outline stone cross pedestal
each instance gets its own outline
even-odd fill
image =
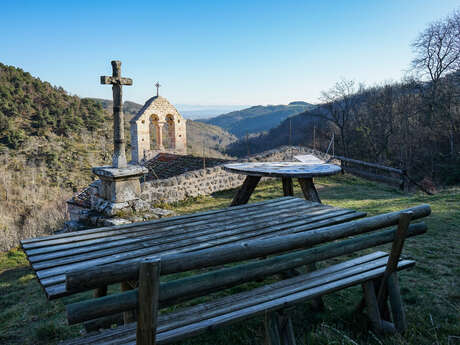
[[[139,200],[139,195],[141,191],[140,182],[140,177],[149,172],[146,168],[138,165],[128,165],[126,160],[124,136],[124,122],[122,106],[122,85],[132,85],[132,79],[121,77],[121,61],[111,61],[113,72],[112,76],[101,76],[101,84],[111,84],[113,92],[114,140],[114,151],[112,161],[112,166],[92,167],[93,173],[99,177],[101,182],[98,188],[98,194],[97,199],[92,205],[96,210],[111,216],[118,212],[132,207],[133,203]]]

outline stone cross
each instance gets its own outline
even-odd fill
[[[157,89],[157,98],[159,95],[159,89],[161,86],[159,82],[158,81],[155,85],[155,86]]]
[[[125,151],[124,128],[124,124],[122,96],[122,85],[132,85],[132,79],[121,77],[121,61],[111,61],[113,72],[112,76],[101,76],[101,84],[112,84],[113,96],[113,109],[114,123],[113,127],[114,131],[114,151],[112,161],[112,166],[116,168],[123,168],[127,167],[127,164]]]

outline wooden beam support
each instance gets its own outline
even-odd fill
[[[266,343],[269,345],[283,345],[281,342],[281,337],[278,316],[276,312],[270,312],[265,314],[265,325],[266,339]]]
[[[363,285],[364,295],[366,302],[367,312],[373,328],[377,333],[386,334],[395,334],[396,330],[393,324],[389,322],[382,319],[380,311],[375,292],[375,286],[373,281],[366,281]]]
[[[403,212],[400,216],[397,230],[395,234],[395,238],[393,242],[392,247],[385,271],[379,288],[378,295],[377,299],[380,307],[383,308],[383,304],[387,298],[387,279],[392,273],[396,271],[396,268],[401,255],[404,243],[412,216],[412,212]]]
[[[285,308],[277,312],[278,316],[281,342],[284,345],[296,345],[295,335],[292,322],[291,315],[294,309],[292,308]]]
[[[139,276],[139,291],[138,316],[136,336],[136,345],[155,345],[155,338],[157,323],[159,299],[160,273],[160,258],[155,258],[153,259],[146,259],[141,262]]]
[[[250,176],[248,175],[243,183],[243,184],[237,192],[233,199],[233,200],[230,206],[234,206],[246,204],[249,200],[254,190],[259,182],[261,178],[261,176]]]
[[[325,305],[323,300],[321,296],[320,296],[311,300],[313,309],[315,311],[320,312],[325,310]],[[306,265],[306,271],[308,272],[312,272],[316,270],[317,270],[316,262],[309,263],[311,264]]]
[[[313,178],[299,178],[298,181],[301,187],[303,193],[306,200],[310,200],[311,201],[321,203],[318,193],[313,182]]]
[[[401,333],[405,331],[407,327],[407,323],[400,291],[397,273],[393,271],[393,273],[389,275],[387,282],[387,286],[390,303],[394,323],[397,331]]]
[[[294,195],[293,186],[293,182],[291,177],[282,177],[282,181],[283,191],[284,196],[292,196]]]

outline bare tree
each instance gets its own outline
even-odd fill
[[[437,83],[445,73],[456,71],[460,68],[460,11],[456,11],[444,20],[435,22],[429,25],[418,37],[412,44],[415,57],[412,62],[413,68],[423,76],[428,76],[433,83]]]
[[[321,99],[325,103],[324,107],[327,112],[326,117],[334,123],[339,128],[340,140],[343,152],[345,156],[348,156],[349,152],[348,148],[350,139],[349,135],[348,135],[352,127],[351,125],[353,113],[355,110],[357,100],[356,93],[357,92],[355,82],[352,80],[343,79],[338,82],[328,91],[323,91]]]
[[[459,121],[457,111],[459,97],[456,93],[455,83],[458,83],[458,75],[460,68],[460,11],[456,10],[445,19],[430,24],[417,38],[412,45],[415,55],[412,64],[415,71],[422,77],[428,77],[430,83],[421,90],[424,102],[426,127],[430,130],[433,143],[439,144],[439,140],[432,137],[448,137],[450,156],[455,157],[454,141],[458,133],[458,125]]]

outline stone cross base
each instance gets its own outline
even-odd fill
[[[128,206],[132,202],[139,199],[139,196],[141,192],[140,179],[144,174],[148,173],[148,170],[144,167],[136,165],[129,165],[125,168],[103,167],[93,167],[92,172],[100,178],[101,182],[100,186],[98,188],[98,197],[103,200],[107,209],[111,209],[121,211],[124,205]]]

